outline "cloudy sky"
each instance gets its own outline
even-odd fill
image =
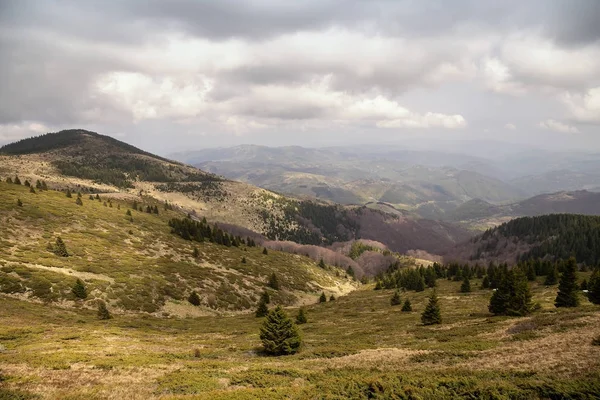
[[[94,130],[162,154],[177,150],[247,143],[314,146],[350,143],[397,143],[418,139],[432,142],[453,140],[495,140],[559,148],[572,147],[600,150],[600,0],[346,0],[243,0],[154,0],[134,1],[0,0],[0,144],[40,133],[76,127]]]

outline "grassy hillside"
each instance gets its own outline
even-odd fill
[[[277,273],[283,290],[273,291],[272,296],[277,303],[290,304],[300,301],[316,301],[316,295],[323,289],[337,294],[353,289],[343,270],[331,267],[326,270],[317,267],[314,261],[304,257],[273,251],[266,255],[262,254],[262,248],[248,247],[228,247],[207,242],[201,243],[186,241],[171,233],[168,224],[169,219],[184,216],[178,212],[164,210],[163,205],[150,198],[136,198],[140,206],[157,206],[159,214],[130,210],[134,198],[127,199],[101,194],[101,200],[90,200],[87,194],[82,197],[83,205],[76,205],[76,193],[69,199],[62,191],[38,191],[32,194],[26,186],[0,182],[0,291],[19,298],[26,297],[37,301],[58,303],[73,306],[78,305],[70,291],[77,277],[84,280],[91,298],[84,305],[95,307],[94,299],[105,299],[113,309],[135,312],[141,311],[167,315],[172,314],[194,315],[215,310],[226,311],[239,311],[251,309],[255,306],[270,274]],[[46,248],[60,236],[65,243],[70,257],[59,257]],[[187,296],[194,290],[200,294],[202,307],[194,307],[187,302]],[[193,257],[193,246],[199,247],[199,257]],[[23,206],[16,205],[19,198]]]
[[[42,399],[95,399],[116,398],[139,399],[370,399],[374,398],[429,399],[479,398],[490,399],[594,399],[600,391],[600,346],[593,346],[593,339],[600,335],[600,308],[585,301],[576,309],[555,309],[553,303],[557,287],[546,287],[538,283],[532,283],[533,301],[541,304],[541,310],[526,318],[491,317],[486,308],[492,291],[476,289],[471,293],[459,293],[460,282],[437,280],[443,323],[437,326],[422,326],[419,319],[431,291],[401,293],[402,298],[410,298],[414,311],[407,313],[390,305],[391,290],[359,290],[334,301],[307,307],[308,323],[301,326],[305,345],[297,355],[269,358],[260,352],[259,327],[261,320],[250,315],[177,319],[162,319],[137,315],[119,315],[108,321],[98,321],[94,312],[83,309],[66,309],[2,297],[0,336],[1,398],[27,398],[37,394]],[[471,283],[476,288],[482,283],[474,278]],[[297,309],[287,309],[293,316]]]

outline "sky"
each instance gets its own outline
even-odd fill
[[[0,0],[0,145],[37,134],[79,127],[112,136],[158,154],[209,147],[243,144],[323,146],[348,144],[417,142],[434,147],[453,141],[497,141],[559,149],[600,150],[600,0],[305,0],[301,1],[245,0],[142,0],[104,1],[66,0]]]

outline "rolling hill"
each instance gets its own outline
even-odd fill
[[[487,227],[494,226],[511,219],[526,216],[538,216],[548,214],[564,213],[571,214],[600,215],[600,193],[579,190],[570,192],[565,191],[549,194],[543,194],[511,204],[501,205],[495,205],[479,199],[474,199],[463,204],[447,215],[444,219],[448,221],[459,222],[472,226]]]
[[[401,150],[392,148],[385,151],[367,146],[363,148],[341,147],[314,149],[295,146],[275,148],[260,146],[238,146],[230,148],[213,149],[173,154],[174,157],[208,171],[282,193],[328,200],[345,204],[362,204],[373,201],[382,201],[413,211],[417,215],[427,218],[439,218],[462,203],[474,198],[482,198],[491,202],[503,202],[524,197],[524,192],[509,184],[476,171],[487,171],[491,168],[485,160],[470,156],[435,152]]]
[[[106,301],[111,309],[123,312],[148,312],[159,316],[178,315],[200,315],[213,312],[246,311],[254,308],[262,291],[267,289],[268,276],[276,273],[282,289],[270,291],[273,301],[282,304],[293,304],[310,300],[324,289],[338,295],[354,289],[357,285],[338,267],[319,268],[313,260],[301,256],[275,251],[263,255],[262,248],[247,246],[245,242],[228,246],[206,241],[201,243],[182,239],[171,232],[169,221],[175,218],[185,218],[185,214],[148,197],[124,197],[115,193],[102,193],[99,197],[84,195],[79,199],[75,192],[69,197],[62,191],[33,189],[23,185],[0,182],[1,227],[0,256],[0,292],[16,297],[71,306],[80,304],[70,291],[77,278],[84,280],[89,295],[88,306],[98,299]],[[68,257],[55,254],[52,247],[59,236],[66,246]],[[200,307],[194,307],[186,300],[193,290],[200,295]],[[141,211],[151,206],[152,212]]]
[[[161,203],[166,202],[191,215],[205,218],[212,223],[228,224],[244,231],[248,230],[272,240],[285,240],[321,246],[360,238],[379,241],[389,246],[392,251],[402,252],[411,249],[434,253],[450,247],[469,236],[469,231],[451,224],[428,221],[417,217],[403,218],[362,207],[353,206],[347,207],[335,204],[292,198],[244,183],[230,180],[181,163],[153,155],[104,135],[82,130],[68,130],[23,140],[0,148],[0,176],[9,177],[17,174],[30,181],[45,180],[52,188],[75,191],[112,193],[116,196],[147,196]]]

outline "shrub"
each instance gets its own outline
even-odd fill
[[[88,296],[86,287],[81,279],[77,279],[75,284],[72,289],[72,293],[74,294],[76,298],[80,299],[84,299]]]
[[[334,295],[332,293],[329,299],[330,302],[333,301],[337,300],[336,299]]]
[[[104,301],[100,300],[98,303],[98,306],[97,315],[100,320],[107,320],[112,318],[112,316],[109,311]]]
[[[194,291],[192,291],[190,295],[188,297],[188,302],[195,306],[199,306],[201,304],[201,300],[198,294]]]
[[[262,254],[264,255],[268,255],[268,251],[266,247],[264,247],[263,250]]]
[[[306,313],[303,307],[301,307],[298,312],[298,314],[296,317],[296,324],[304,324],[308,322],[307,320]]]
[[[260,318],[266,316],[269,312],[267,304],[264,297],[261,297],[257,308],[255,312],[255,317]]]
[[[327,300],[327,298],[324,292],[323,291],[319,299],[319,303],[325,303]]]
[[[280,288],[279,280],[278,279],[276,274],[274,273],[272,273],[269,279],[268,286],[275,290],[279,290]]]
[[[471,287],[469,279],[466,275],[461,285],[460,290],[461,293],[466,293],[471,292]]]
[[[261,295],[261,300],[268,304],[270,303],[270,297],[269,293],[265,290]]]
[[[558,270],[556,264],[554,267],[550,269],[548,275],[547,275],[545,280],[544,285],[548,286],[552,286],[557,284],[558,282]]]
[[[22,207],[23,205],[22,201],[19,199],[17,199],[17,205],[18,207]]]
[[[77,205],[82,206],[83,204],[81,197],[77,197],[76,202]]]
[[[62,257],[68,257],[69,255],[68,250],[67,252],[66,246],[64,242],[61,237],[57,237],[54,246],[48,246],[52,249],[51,251],[55,254]]]
[[[260,330],[260,336],[265,352],[272,355],[286,355],[296,353],[300,348],[302,341],[298,328],[281,307],[279,306],[269,312]]]
[[[401,303],[401,299],[400,294],[398,290],[396,290],[390,300],[391,307],[392,306],[400,305]]]
[[[401,310],[403,312],[411,312],[412,310],[412,306],[410,300],[407,298],[404,303]]]

